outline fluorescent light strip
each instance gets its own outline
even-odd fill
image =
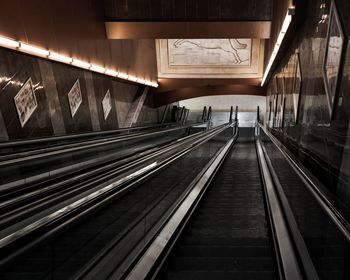
[[[275,59],[279,51],[281,45],[289,27],[292,20],[292,14],[294,14],[295,9],[296,8],[293,7],[289,8],[278,37],[266,68],[263,77],[261,84],[261,86],[264,86],[266,82],[268,76],[270,72]]]
[[[0,37],[0,45],[6,47],[14,48],[18,48],[19,46],[19,42],[8,38],[2,37]]]
[[[81,68],[104,74],[109,76],[116,77],[122,79],[132,81],[141,84],[143,84],[154,87],[158,87],[158,83],[147,80],[123,73],[110,69],[105,68],[101,66],[92,64],[81,60],[70,57],[35,46],[5,37],[0,36],[0,46],[12,49],[15,49],[22,52],[31,54],[46,58],[63,63],[72,65]]]
[[[69,64],[73,62],[71,61],[74,60],[70,57],[65,56],[54,52],[50,52],[49,56],[48,57],[53,60]]]
[[[117,77],[118,76],[118,72],[114,70],[108,69],[106,69],[105,74],[110,76]]]
[[[135,76],[129,75],[128,78],[129,81],[131,81],[135,82],[139,79]]]
[[[90,69],[91,65],[91,64],[84,61],[83,61],[76,59],[73,58],[72,65],[73,65],[86,69]]]
[[[128,74],[123,73],[119,72],[117,76],[118,78],[125,79],[127,80],[128,78]]]
[[[91,64],[90,70],[94,71],[95,72],[101,73],[105,73],[106,69],[104,67],[97,65]]]
[[[49,51],[44,49],[24,43],[20,42],[19,44],[19,48],[21,51],[29,53],[34,54],[41,56],[49,56]]]

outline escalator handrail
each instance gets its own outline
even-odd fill
[[[0,161],[0,166],[4,166],[16,164],[25,162],[31,160],[35,160],[35,159],[61,155],[68,153],[102,146],[120,142],[125,142],[130,140],[134,140],[140,138],[152,136],[165,133],[188,128],[195,126],[193,125],[189,125],[185,126],[181,126],[157,131],[138,133],[140,134],[120,135],[114,138],[100,141],[101,142],[91,141],[87,141],[90,143],[84,145],[80,143],[68,144],[62,144],[63,148],[59,146],[57,146],[50,148],[44,148],[42,152],[35,153],[35,150],[33,151],[33,155],[31,155],[20,157],[15,157],[11,159]],[[25,153],[30,153],[28,152],[22,152]],[[38,150],[41,151],[41,149]]]
[[[294,250],[293,241],[290,235],[288,226],[284,216],[283,208],[279,200],[269,168],[262,147],[261,141],[257,138],[256,143],[256,148],[262,182],[263,182],[263,188],[267,210],[272,237],[276,258],[279,275],[279,278],[287,280],[302,279],[302,273],[299,265],[297,256]]]
[[[0,148],[7,148],[24,145],[39,144],[45,142],[51,142],[65,140],[74,139],[78,139],[87,137],[100,136],[105,135],[122,133],[125,131],[133,131],[146,130],[152,128],[161,127],[174,126],[178,125],[175,123],[165,123],[161,124],[155,124],[146,126],[123,128],[112,130],[93,132],[88,132],[76,134],[72,134],[59,136],[54,136],[35,138],[30,139],[26,140],[16,140],[10,141],[0,142]]]
[[[184,145],[185,144],[193,141],[201,137],[201,132],[197,132],[197,133],[186,136],[176,140],[166,145],[161,147],[154,150],[149,154],[141,153],[142,157],[136,157],[138,158],[131,157],[131,161],[128,157],[116,170],[112,171],[115,173],[118,172],[120,173],[138,165],[139,165],[143,162],[150,160],[155,157],[173,149],[175,144],[178,146],[180,144]],[[94,175],[95,177],[99,170],[94,168],[94,169],[84,173],[78,175],[76,180],[72,181],[72,178],[70,178],[63,180],[63,184],[58,184],[64,186],[66,181],[70,184],[75,183],[77,184],[86,177]],[[44,193],[52,190],[46,184],[45,188],[41,191],[37,190],[34,191],[34,196],[39,193]],[[0,203],[0,213],[8,204],[12,204],[12,205],[16,203],[16,201],[10,201],[9,203],[5,202],[6,203]],[[23,195],[25,201],[29,199],[28,193]],[[100,169],[106,170],[105,165]],[[14,189],[17,193],[18,188]],[[20,200],[23,197],[19,196]]]
[[[128,134],[124,132],[137,131],[141,131],[154,128],[161,127],[167,127],[178,126],[178,123],[162,123],[158,124],[154,124],[145,126],[122,128],[111,130],[100,131],[79,133],[66,135],[44,137],[21,140],[6,141],[0,142],[0,149],[4,148],[8,148],[25,145],[39,144],[41,143],[58,141],[84,138],[88,137],[101,136],[113,134]],[[200,124],[202,123],[198,123],[198,125]]]
[[[269,170],[271,175],[276,192],[277,193],[289,231],[290,236],[293,241],[295,248],[295,252],[299,259],[300,266],[305,277],[305,279],[318,280],[319,278],[316,270],[304,240],[298,227],[296,219],[285,194],[280,181],[276,172],[273,166],[266,150],[265,146],[261,144],[262,150]]]
[[[191,183],[192,187],[182,199],[178,202],[176,206],[167,217],[159,231],[148,243],[144,245],[143,249],[130,265],[124,272],[123,279],[144,279],[149,277],[153,272],[155,275],[162,265],[166,256],[172,248],[171,244],[175,242],[191,215],[194,211],[205,191],[222,164],[238,137],[238,128],[233,136],[216,154],[205,167],[199,175],[201,175],[195,178],[195,182]]]
[[[320,190],[316,183],[304,172],[304,168],[301,164],[296,162],[290,154],[284,149],[282,144],[263,126],[260,123],[259,126],[269,138],[271,141],[278,149],[289,164],[304,183],[306,187],[307,187],[311,194],[321,207],[327,214],[332,221],[337,227],[346,239],[350,243],[350,225],[345,218],[337,209],[333,204]]]
[[[155,161],[151,164],[121,178],[116,181],[105,186],[100,190],[88,195],[57,211],[33,223],[26,226],[22,229],[9,235],[3,237],[0,241],[0,248],[3,248],[13,243],[17,240],[26,236],[39,229],[54,223],[56,221],[66,217],[71,213],[78,212],[77,217],[79,214],[79,209],[84,207],[87,204],[93,202],[100,197],[105,195],[117,188],[116,185],[124,184],[129,182],[141,180],[138,177],[147,176],[151,173],[153,169],[160,168],[161,165],[172,160],[172,157],[177,157],[173,155],[170,159],[163,162],[159,162]],[[224,124],[209,131],[205,131],[200,139],[192,142],[187,147],[182,149],[178,154],[183,154],[197,145],[202,143],[210,139],[232,125],[233,124]],[[89,211],[95,211],[93,210],[101,205],[92,205],[89,209]],[[7,262],[7,260],[13,257],[12,255],[7,257],[1,263]],[[175,149],[183,143],[179,143],[173,148]],[[37,240],[41,240],[40,236]],[[119,191],[125,191],[124,189]],[[111,200],[111,197],[107,198]],[[20,249],[24,250],[25,248]]]

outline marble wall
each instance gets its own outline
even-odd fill
[[[349,128],[350,112],[350,46],[345,50],[343,59],[344,65],[337,94],[339,98],[335,102],[334,109],[331,116],[328,106],[327,94],[324,86],[323,67],[327,41],[327,29],[329,17],[322,21],[323,16],[329,13],[331,0],[312,0],[308,1],[305,19],[300,25],[289,48],[268,87],[267,108],[267,117],[271,116],[269,126],[276,136],[290,149],[292,153],[304,163],[328,189],[331,193],[350,206],[350,170],[344,162],[348,162],[350,158],[349,145],[350,132]],[[299,102],[293,102],[293,95],[297,90],[293,90],[293,85],[288,84],[293,80],[288,78],[288,66],[296,56],[300,57],[301,84]],[[336,0],[340,19],[344,28],[346,42],[348,38],[350,29],[350,21],[348,16],[345,12],[350,10],[350,2],[346,0]],[[283,99],[285,97],[284,122],[282,124]],[[298,112],[297,119],[293,118],[292,113],[296,108]]]
[[[0,47],[0,141],[24,139],[47,136],[117,129],[125,120],[138,89],[137,85],[117,80],[101,74],[94,73],[71,66],[54,62],[6,49]],[[31,78],[38,106],[26,124],[22,127],[15,107],[14,98],[23,85],[30,78]],[[82,103],[73,118],[72,117],[67,95],[78,78],[82,96]],[[138,124],[158,122],[158,111],[147,104],[147,116],[141,119]],[[102,103],[103,98],[109,89],[111,97],[111,110],[106,120],[104,118]]]

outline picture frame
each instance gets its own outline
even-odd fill
[[[102,101],[102,107],[104,116],[104,120],[106,120],[112,108],[111,98],[110,94],[110,90],[107,90],[107,91]]]
[[[82,97],[80,83],[78,78],[76,81],[69,92],[67,96],[72,118],[74,117],[79,108],[82,103]]]
[[[300,97],[302,86],[302,73],[300,59],[300,55],[299,51],[296,51],[295,56],[296,61],[295,62],[295,69],[294,74],[295,72],[293,87],[293,102],[295,121],[296,126],[299,122],[299,117],[300,101]]]
[[[30,118],[38,106],[31,78],[28,78],[14,98],[14,101],[17,112],[22,129],[23,128]]]
[[[338,97],[337,94],[339,90],[339,83],[342,73],[342,69],[344,58],[343,59],[344,51],[346,45],[346,41],[345,34],[337,9],[336,5],[334,0],[332,0],[330,9],[330,13],[327,32],[326,49],[323,62],[323,77],[325,89],[327,97],[328,107],[331,120],[334,114],[334,108]]]

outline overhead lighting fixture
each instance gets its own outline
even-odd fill
[[[78,67],[84,68],[85,69],[89,69],[91,65],[92,64],[76,59],[73,58],[72,65],[74,65]]]
[[[135,82],[139,79],[137,77],[130,75],[129,74],[128,79],[130,81]]]
[[[128,79],[128,74],[123,73],[119,72],[117,76],[119,78],[124,79]]]
[[[292,20],[292,17],[295,13],[295,7],[290,7],[292,8],[289,8],[286,16],[282,25],[279,35],[277,39],[272,53],[266,68],[262,79],[261,86],[264,86],[270,73],[272,66],[277,55],[286,33],[287,33],[289,27]]]
[[[24,52],[34,54],[41,56],[49,56],[49,51],[35,46],[20,42],[19,45],[19,49]]]
[[[138,78],[136,82],[142,84],[146,84],[146,80],[139,78]]]
[[[118,72],[114,70],[108,69],[106,69],[105,74],[111,76],[116,77],[118,74]]]
[[[18,48],[19,46],[19,42],[11,39],[0,36],[0,45],[6,47],[14,48]]]
[[[72,62],[72,58],[70,57],[65,56],[54,52],[50,52],[49,56],[48,57],[53,60],[69,64]]]
[[[95,72],[101,73],[105,73],[106,69],[104,67],[97,65],[91,64],[90,69],[91,70]]]

